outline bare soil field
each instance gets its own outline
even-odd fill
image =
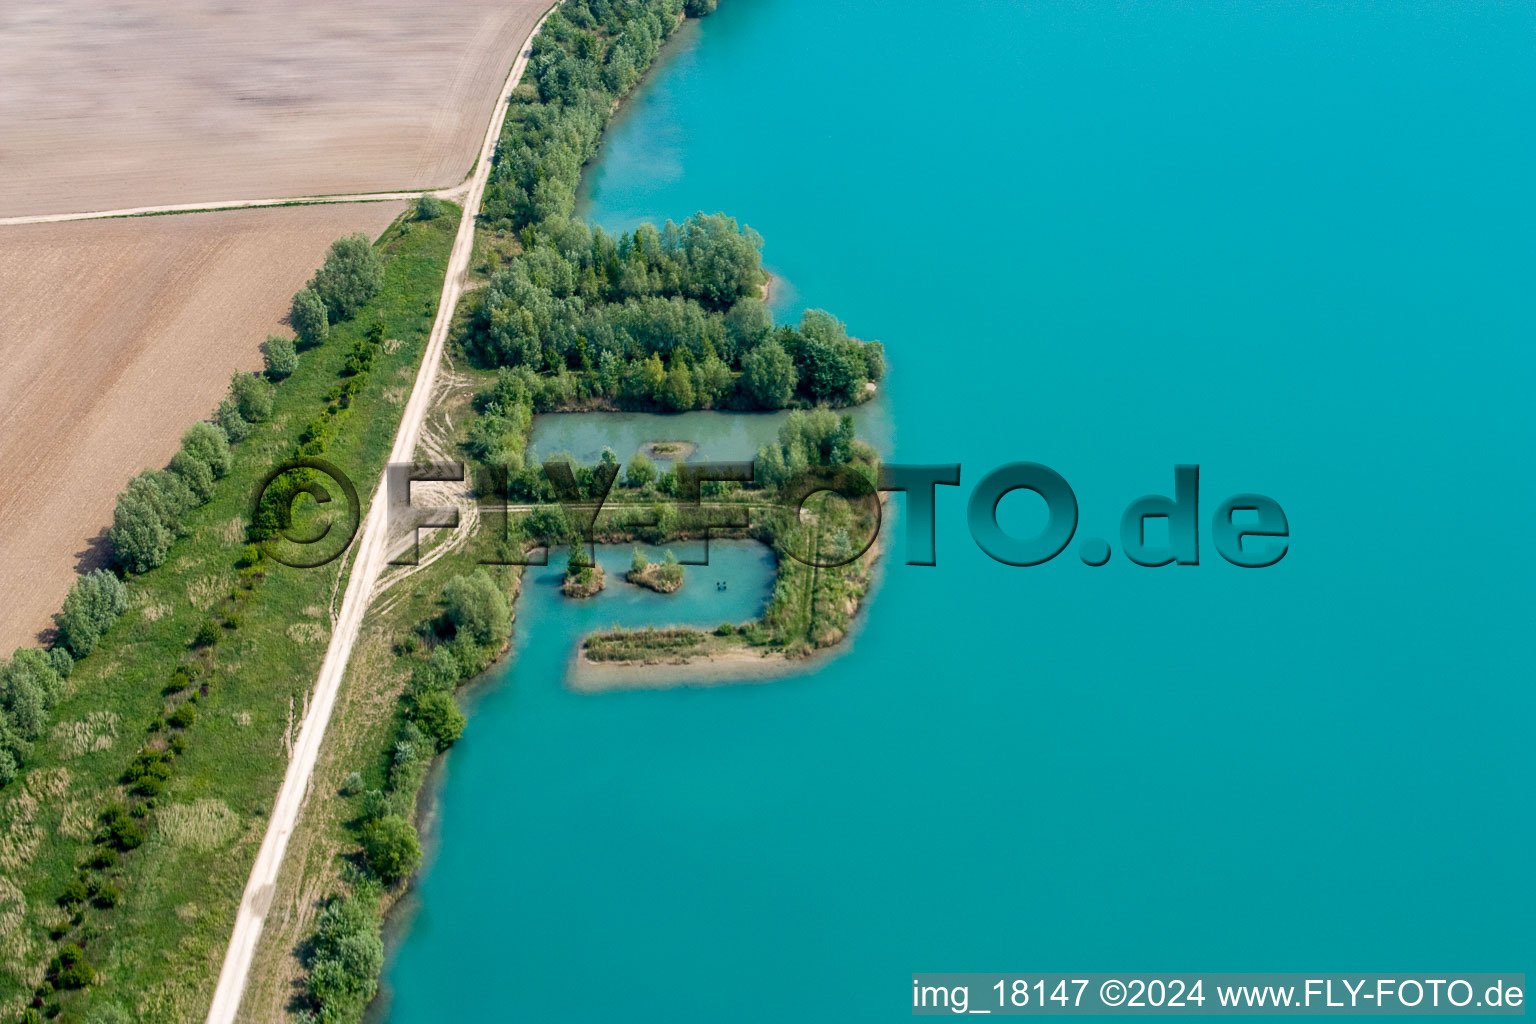
[[[291,296],[318,266],[331,240],[356,230],[376,238],[405,207],[398,202],[279,208],[0,228],[0,566],[0,652],[37,640],[62,602],[77,569],[96,565],[117,492],[141,469],[165,465],[187,426],[209,415],[224,393],[231,371],[261,367],[260,341],[281,330]]]
[[[405,0],[265,0],[65,0],[49,4],[0,4],[0,182],[0,217],[231,199],[435,188],[455,185],[468,173],[492,107],[517,51],[551,0],[464,0],[447,8]]]

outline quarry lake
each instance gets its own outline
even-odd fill
[[[468,728],[442,771],[429,858],[389,956],[381,1015],[396,1024],[461,1020],[737,1022],[892,1020],[908,1016],[912,971],[1498,971],[1536,958],[1532,880],[1533,551],[1521,516],[1532,500],[1536,136],[1504,129],[1525,121],[1536,78],[1531,5],[934,3],[729,0],[685,32],[617,116],[585,186],[586,215],[610,229],[724,210],[762,233],[780,321],[823,307],[885,346],[890,369],[871,431],[899,463],[961,462],[961,488],[938,488],[938,567],[909,567],[902,528],[890,531],[882,579],[848,648],[807,672],[770,683],[581,695],[565,684],[578,637],[614,623],[709,624],[756,615],[772,586],[771,554],[761,544],[724,545],[673,599],[628,588],[577,607],[533,568],[518,604],[511,657],[475,690]],[[1081,509],[1077,536],[1110,538],[1115,553],[1101,569],[1067,556],[1030,569],[994,563],[967,536],[964,499],[983,472],[1015,459],[1043,462],[1070,480]],[[534,432],[539,454],[629,452],[647,440],[703,440],[703,454],[747,458],[763,431],[741,424],[695,439],[709,413],[543,421]],[[1142,494],[1172,494],[1175,463],[1201,465],[1200,564],[1141,568],[1118,550],[1119,512]],[[1218,557],[1205,531],[1218,502],[1241,491],[1272,495],[1290,517],[1290,553],[1268,569],[1239,569]],[[1025,536],[1041,528],[1044,505],[1023,491],[1001,503],[1002,525]]]

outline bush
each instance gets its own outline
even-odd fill
[[[123,808],[114,805],[102,814],[101,819],[104,826],[103,841],[119,851],[126,852],[136,848],[142,844],[145,838],[145,830]]]
[[[444,589],[445,616],[458,632],[481,646],[505,640],[510,628],[510,607],[506,596],[483,568],[470,574],[453,578]]]
[[[111,573],[98,569],[77,579],[66,598],[61,612],[54,616],[58,629],[58,643],[78,658],[88,655],[101,635],[109,628],[126,607],[127,591],[121,580]]]
[[[336,323],[354,316],[379,290],[382,280],[382,261],[365,235],[358,233],[333,241],[322,267],[309,284],[327,309],[329,322]]]
[[[65,943],[55,961],[55,984],[58,989],[78,989],[90,984],[95,980],[95,970],[84,960],[84,951],[73,943]]]
[[[120,902],[122,894],[120,889],[112,882],[108,881],[102,884],[97,890],[92,899],[93,905],[101,909],[109,909],[116,906]]]
[[[363,791],[364,782],[360,773],[354,770],[345,777],[340,788],[340,793],[345,796],[354,796]]]
[[[61,907],[72,908],[83,904],[90,897],[86,884],[80,878],[70,879],[56,901]]]
[[[118,497],[108,537],[117,563],[128,572],[143,573],[163,563],[171,544],[182,527],[182,517],[196,500],[181,476],[163,471],[151,470],[137,475]]]
[[[293,328],[301,345],[307,348],[322,344],[327,339],[329,323],[326,307],[318,293],[309,286],[297,292],[293,298],[290,311],[290,324]]]
[[[779,409],[789,404],[795,391],[798,375],[793,361],[777,341],[769,340],[748,353],[742,362],[743,373],[742,383],[747,393],[758,406],[767,409]]]
[[[287,378],[297,369],[298,357],[293,340],[275,335],[269,335],[263,346],[264,362],[266,375],[269,380],[275,383]]]
[[[412,873],[420,861],[421,853],[415,828],[401,816],[389,814],[368,823],[363,830],[363,848],[370,868],[385,884],[392,884]]]
[[[309,994],[322,1008],[321,1021],[357,1020],[377,989],[377,978],[383,963],[383,949],[377,912],[371,904],[376,896],[366,890],[357,896],[334,898],[319,916],[310,967],[311,975],[307,986]]]
[[[193,638],[193,646],[204,647],[215,645],[220,640],[220,631],[217,623],[211,619],[206,619],[200,625]]]
[[[181,450],[209,466],[216,478],[224,476],[229,471],[231,458],[227,435],[212,423],[200,422],[191,427],[182,435]]]
[[[627,485],[633,487],[643,487],[655,481],[657,473],[654,463],[642,452],[637,452],[626,466],[625,477]]]
[[[441,216],[443,212],[443,205],[440,199],[430,194],[424,194],[415,201],[414,213],[417,220],[433,220]]]
[[[100,870],[110,868],[116,864],[117,858],[117,853],[113,848],[103,847],[95,850],[88,862],[89,867]]]
[[[237,372],[232,375],[230,385],[230,396],[235,401],[240,417],[248,423],[257,423],[265,421],[271,415],[274,392],[272,385],[254,373]]]
[[[728,637],[736,634],[736,627],[731,623],[727,622],[723,622],[715,629],[716,635],[723,637]]]
[[[167,718],[168,723],[176,728],[185,729],[195,723],[197,716],[196,707],[190,702],[184,702],[176,708],[174,712]]]
[[[467,721],[450,694],[442,690],[430,690],[415,697],[412,720],[423,735],[433,741],[437,751],[445,750],[461,736]]]
[[[220,402],[214,417],[218,427],[225,435],[229,443],[239,442],[249,434],[250,424],[240,415],[238,404],[233,398],[227,397]]]

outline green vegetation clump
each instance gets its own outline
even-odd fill
[[[308,285],[324,304],[331,324],[350,319],[380,291],[383,275],[382,261],[367,237],[359,232],[333,242],[322,265]]]
[[[277,335],[270,335],[263,345],[264,361],[266,374],[269,380],[275,383],[280,382],[290,376],[297,369],[298,356],[293,340]]]
[[[95,570],[77,579],[66,597],[61,612],[54,616],[58,631],[57,641],[77,659],[89,654],[100,637],[120,616],[127,604],[127,589],[121,580],[106,570]]]
[[[457,633],[464,635],[474,644],[482,646],[505,642],[510,626],[511,610],[506,596],[496,585],[484,568],[467,575],[456,577],[444,589],[445,619]]]
[[[441,200],[430,194],[422,194],[414,203],[414,217],[419,220],[433,220],[441,216],[443,212],[443,204]]]
[[[402,817],[395,815],[386,815],[369,823],[363,830],[363,848],[370,868],[385,884],[392,884],[408,876],[420,862],[421,851],[414,827]]]
[[[324,302],[313,288],[306,286],[294,295],[290,310],[290,322],[301,345],[307,348],[320,345],[327,339],[329,327],[329,315]]]
[[[483,364],[526,370],[533,406],[540,411],[604,404],[627,408],[779,408],[799,404],[851,405],[864,400],[885,369],[879,344],[856,341],[827,313],[806,314],[799,327],[776,327],[759,295],[768,278],[761,266],[761,236],[724,214],[697,213],[680,224],[649,225],[615,237],[572,216],[580,169],[593,155],[614,103],[634,84],[685,11],[683,0],[654,0],[620,5],[597,0],[572,0],[551,13],[535,42],[527,80],[513,93],[485,200],[483,218],[495,230],[518,233],[519,250],[493,274],[470,327],[467,350]],[[693,3],[693,13],[705,14],[714,4]]]
[[[306,991],[324,1021],[358,1021],[377,989],[377,978],[384,962],[376,893],[365,887],[363,892],[353,896],[333,898],[318,917]]]

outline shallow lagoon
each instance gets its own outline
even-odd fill
[[[683,441],[698,445],[689,460],[750,461],[760,447],[775,438],[789,412],[731,413],[695,411],[675,414],[612,412],[540,414],[534,418],[530,449],[540,459],[565,452],[583,463],[596,463],[605,447],[611,447],[623,464],[644,444],[657,441]],[[858,436],[882,452],[889,452],[893,433],[885,401],[879,398],[845,411],[854,417]],[[657,460],[664,469],[667,459]]]

